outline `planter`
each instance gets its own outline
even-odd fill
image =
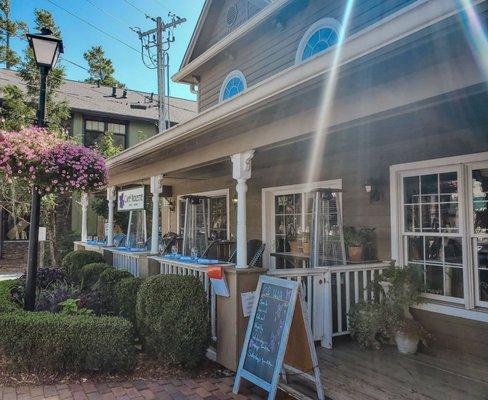
[[[418,335],[410,335],[400,331],[397,331],[395,335],[395,342],[397,346],[398,351],[403,354],[415,354],[417,351],[419,340]]]
[[[295,240],[296,241],[289,241],[290,251],[292,253],[300,253],[299,244],[299,242]]]
[[[352,261],[363,261],[363,247],[361,246],[348,246],[348,250],[349,260]]]

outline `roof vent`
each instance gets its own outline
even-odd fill
[[[122,98],[127,98],[127,89],[124,89],[123,92]]]
[[[115,97],[116,97],[116,92],[117,88],[118,87],[114,86],[112,88],[112,95],[110,96]]]
[[[234,4],[229,7],[227,11],[226,22],[229,27],[235,24],[236,21],[238,16],[238,8],[236,4]]]

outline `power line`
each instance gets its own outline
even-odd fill
[[[136,48],[117,37],[109,33],[90,22],[82,18],[64,7],[58,4],[52,0],[46,0],[50,3],[64,11],[72,16],[77,19],[93,28],[114,40],[124,45],[134,51],[140,54],[140,51]]]
[[[155,18],[150,16],[150,15],[143,10],[137,6],[135,5],[131,2],[127,0],[123,0],[124,2],[142,14],[147,18],[152,20],[155,21]]]
[[[107,11],[95,3],[91,0],[86,0],[87,2],[100,11],[110,17],[123,24],[130,26],[129,22],[126,19],[125,21],[121,19],[121,18]]]

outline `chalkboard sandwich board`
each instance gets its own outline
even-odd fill
[[[265,276],[261,276],[258,283],[255,300],[248,324],[234,385],[233,393],[238,394],[241,379],[244,378],[269,392],[268,399],[274,399],[278,385],[286,390],[285,382],[280,383],[280,374],[286,382],[286,369],[291,370],[295,374],[302,374],[315,383],[317,388],[318,398],[323,400],[323,393],[321,384],[317,358],[308,323],[299,293],[300,286],[298,282]],[[314,375],[307,373],[312,371]]]

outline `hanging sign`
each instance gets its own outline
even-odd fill
[[[145,190],[144,186],[140,187],[118,191],[117,200],[117,211],[122,211],[143,210],[145,203]]]
[[[244,378],[269,392],[268,400],[274,400],[278,386],[285,392],[297,394],[297,389],[287,385],[286,373],[289,372],[293,375],[299,374],[315,383],[319,400],[323,400],[324,396],[320,380],[320,374],[316,352],[300,294],[298,282],[265,276],[260,276],[256,293],[256,297],[248,324],[234,385],[233,392],[237,394],[240,387],[241,379]]]
[[[215,294],[219,296],[226,297],[230,296],[229,290],[225,276],[222,266],[208,266],[208,276],[210,279],[211,284]]]

